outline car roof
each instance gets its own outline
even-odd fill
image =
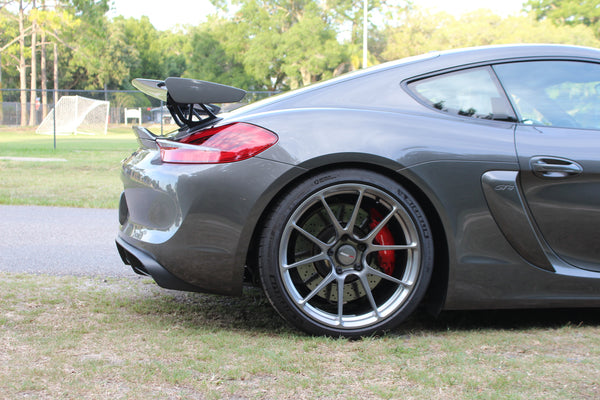
[[[513,44],[511,45],[496,45],[428,52],[422,55],[404,58],[355,71],[321,82],[260,101],[234,111],[231,115],[244,114],[262,109],[270,109],[278,103],[284,102],[303,95],[341,83],[391,70],[406,70],[407,76],[415,76],[453,68],[457,68],[484,63],[494,63],[513,60],[542,59],[579,59],[600,60],[600,50],[593,48],[568,45],[542,44]]]
[[[600,50],[594,48],[566,45],[542,44],[518,44],[516,45],[499,45],[478,47],[450,50],[439,52],[440,57],[438,58],[443,64],[456,65],[466,65],[474,63],[487,62],[496,62],[504,60],[516,59],[539,58],[583,58],[596,59],[600,61]]]
[[[440,51],[434,51],[421,55],[404,58],[380,64],[369,68],[358,70],[324,82],[325,83],[348,79],[382,70],[420,62],[428,63],[433,65],[437,64],[441,67],[448,67],[466,65],[485,62],[496,62],[505,60],[535,58],[584,58],[600,60],[600,49],[580,46],[553,44],[510,44],[508,45],[495,45],[455,49]]]

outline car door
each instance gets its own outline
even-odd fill
[[[600,64],[584,61],[548,60],[501,64],[493,67],[517,111],[520,124],[516,127],[515,142],[520,168],[520,184],[531,214],[544,240],[554,253],[564,261],[576,267],[600,272]]]

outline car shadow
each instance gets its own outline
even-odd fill
[[[236,297],[168,290],[151,284],[145,290],[129,298],[127,307],[133,312],[160,324],[183,326],[187,329],[207,330],[212,331],[220,330],[231,331],[249,331],[260,334],[272,334],[278,332],[300,333],[288,325],[284,321],[271,306],[268,300],[261,290],[252,288],[245,289],[242,296]]]
[[[402,333],[420,331],[436,332],[441,331],[496,330],[554,329],[569,326],[600,326],[600,313],[598,308],[575,309],[518,309],[451,311],[443,311],[436,318],[426,313],[418,313],[403,324],[395,333]]]
[[[130,304],[136,313],[144,314],[170,325],[178,324],[193,329],[244,331],[269,335],[281,333],[301,336],[305,335],[286,323],[271,306],[267,298],[260,289],[246,288],[242,297],[234,297],[173,291],[156,287]],[[419,333],[428,333],[445,331],[496,330],[553,329],[568,326],[600,326],[600,313],[598,308],[591,309],[529,309],[458,311],[443,311],[436,318],[424,310],[419,310],[399,327],[387,334],[392,336]]]

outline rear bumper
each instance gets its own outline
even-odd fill
[[[120,228],[118,233],[117,246],[125,263],[131,265],[136,272],[152,276],[160,286],[181,290],[189,290],[228,295],[241,295],[248,251],[257,222],[270,201],[286,182],[302,170],[289,165],[262,159],[257,157],[234,163],[224,164],[186,165],[161,163],[157,150],[141,149],[124,162],[122,177],[124,189],[119,209]]]
[[[202,291],[200,288],[183,281],[172,274],[167,270],[157,261],[151,256],[143,251],[129,244],[119,237],[116,237],[116,244],[119,254],[122,260],[126,265],[130,265],[135,273],[146,276],[152,277],[158,285],[164,288],[169,289],[185,291]]]

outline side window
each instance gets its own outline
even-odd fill
[[[494,69],[503,85],[519,115],[519,121],[525,124],[588,129],[600,129],[600,65],[592,63],[568,61],[532,61],[495,65]]]
[[[476,118],[495,120],[516,121],[514,113],[492,73],[488,67],[484,67],[444,74],[409,83],[408,88],[424,103],[434,108],[451,114]]]

